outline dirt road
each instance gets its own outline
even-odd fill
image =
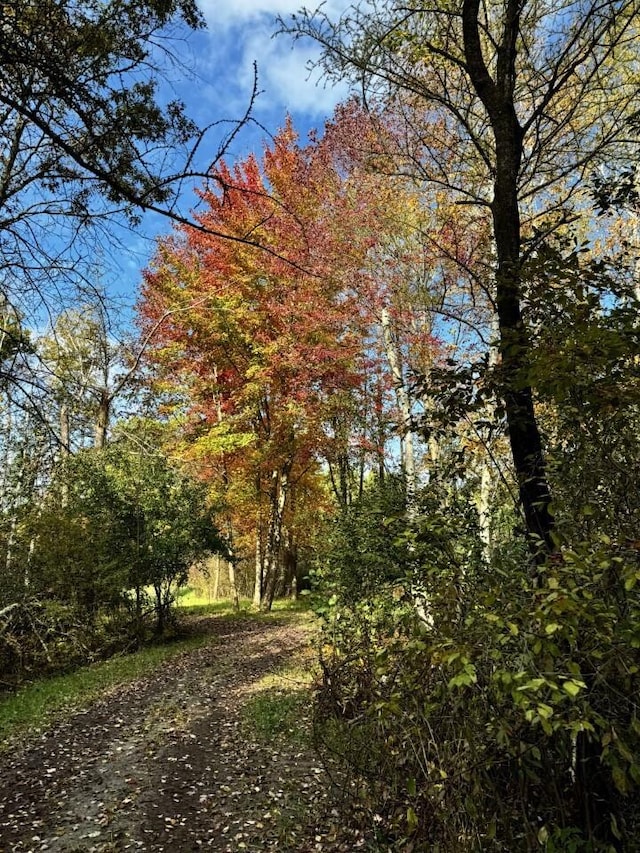
[[[309,639],[303,626],[284,622],[210,618],[206,627],[213,637],[207,646],[177,656],[148,677],[118,688],[80,713],[46,731],[19,750],[0,756],[0,852],[5,853],[108,853],[112,851],[221,851],[343,851],[357,849],[362,841],[354,836],[345,837],[326,772],[304,740],[288,737],[270,744],[250,735],[240,710],[266,673],[276,672],[305,646]]]

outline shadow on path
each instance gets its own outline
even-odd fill
[[[303,626],[284,622],[212,618],[206,628],[215,637],[209,645],[177,656],[147,677],[118,688],[64,722],[60,722],[16,753],[0,756],[0,852],[5,853],[105,853],[128,850],[179,853],[202,850],[229,851],[289,850],[298,853],[316,850],[348,851],[359,845],[339,839],[339,816],[331,797],[331,784],[313,752],[293,737],[270,745],[251,737],[242,723],[241,706],[264,674],[276,672],[306,646],[309,635]]]

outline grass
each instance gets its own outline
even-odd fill
[[[311,595],[302,595],[298,599],[282,598],[274,601],[270,612],[261,612],[256,610],[251,599],[242,597],[239,602],[239,607],[237,611],[232,601],[226,600],[211,602],[206,595],[200,595],[194,590],[188,587],[179,593],[176,603],[176,611],[179,615],[183,613],[193,617],[199,617],[212,615],[248,617],[259,620],[269,620],[275,616],[279,619],[290,620],[298,620],[301,614],[308,614],[310,620],[313,619],[313,601]]]
[[[62,712],[76,710],[115,686],[132,681],[149,673],[165,661],[187,651],[205,645],[209,639],[204,635],[197,635],[185,640],[177,641],[170,644],[146,647],[132,654],[116,657],[81,668],[71,673],[41,680],[23,687],[15,693],[0,700],[0,749],[5,748],[18,736],[28,730],[40,727],[54,715],[58,716]]]
[[[242,709],[243,722],[251,736],[265,742],[270,742],[280,736],[291,742],[308,743],[310,736],[309,710],[311,705],[310,689],[314,679],[312,668],[313,653],[308,649],[299,653],[295,660],[277,672],[266,674],[253,687],[252,693],[244,703]]]
[[[201,612],[214,614],[221,613],[233,612],[233,601],[225,599],[213,601],[206,595],[201,595],[194,589],[190,587],[184,587],[178,593],[176,601],[176,605],[178,612],[185,610],[191,612],[199,612],[201,608],[207,608]],[[243,612],[249,611],[251,607],[251,599],[247,598],[240,598],[240,611]]]
[[[306,691],[290,692],[285,692],[275,689],[271,689],[250,698],[243,708],[243,715],[245,723],[252,736],[262,741],[270,743],[278,737],[284,736],[291,741],[306,741],[307,737],[305,727],[300,724],[301,716],[309,705],[309,698]]]
[[[30,730],[42,727],[54,717],[59,717],[85,706],[108,690],[149,674],[164,662],[182,653],[207,644],[211,639],[204,633],[195,632],[191,637],[162,645],[147,646],[131,654],[121,655],[83,667],[72,672],[40,680],[22,687],[16,693],[0,698],[0,750],[8,748],[21,735]],[[193,618],[210,615],[233,618],[236,614],[231,601],[211,602],[199,599],[192,593],[180,597],[178,613]],[[306,608],[295,602],[284,601],[275,603],[274,611],[278,616],[295,615]],[[240,616],[255,618],[269,618],[269,614],[251,613],[249,599],[241,602]]]
[[[187,587],[179,592],[176,602],[178,612],[185,611],[199,615],[204,615],[234,612],[233,603],[229,600],[221,600],[212,602],[207,595],[199,595],[196,590]],[[284,598],[274,600],[271,613],[284,614],[306,612],[312,608],[312,595],[302,595],[297,599]],[[239,613],[244,614],[249,613],[257,615],[250,598],[241,598],[239,602]]]

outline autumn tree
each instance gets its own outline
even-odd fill
[[[370,236],[361,225],[360,198],[332,162],[329,150],[317,144],[302,148],[289,122],[264,152],[261,164],[253,156],[231,169],[223,164],[219,169],[225,193],[203,192],[206,209],[197,216],[203,230],[183,228],[177,236],[162,242],[152,269],[146,275],[141,308],[145,328],[163,318],[155,345],[155,361],[188,388],[188,402],[206,434],[197,440],[220,459],[224,479],[248,463],[255,496],[257,583],[264,605],[269,608],[282,577],[285,522],[293,486],[314,462],[326,436],[322,427],[332,396],[359,382],[358,362],[362,352],[357,286]],[[252,233],[266,250],[257,253],[238,243],[223,242],[204,233],[223,230],[239,234]]]

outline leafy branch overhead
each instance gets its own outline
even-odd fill
[[[20,314],[43,310],[55,312],[58,301],[82,290],[98,299],[92,264],[102,245],[116,241],[116,223],[138,224],[144,211],[151,211],[172,221],[194,221],[183,207],[185,189],[208,180],[213,166],[242,127],[252,121],[250,114],[257,91],[248,92],[246,114],[237,121],[218,120],[205,127],[197,126],[180,100],[167,102],[163,89],[174,74],[189,74],[179,59],[179,35],[203,27],[203,19],[192,0],[77,2],[14,0],[0,6],[0,138],[4,155],[0,162],[0,260],[3,270],[2,300]],[[251,241],[250,235],[235,235],[229,238]]]

